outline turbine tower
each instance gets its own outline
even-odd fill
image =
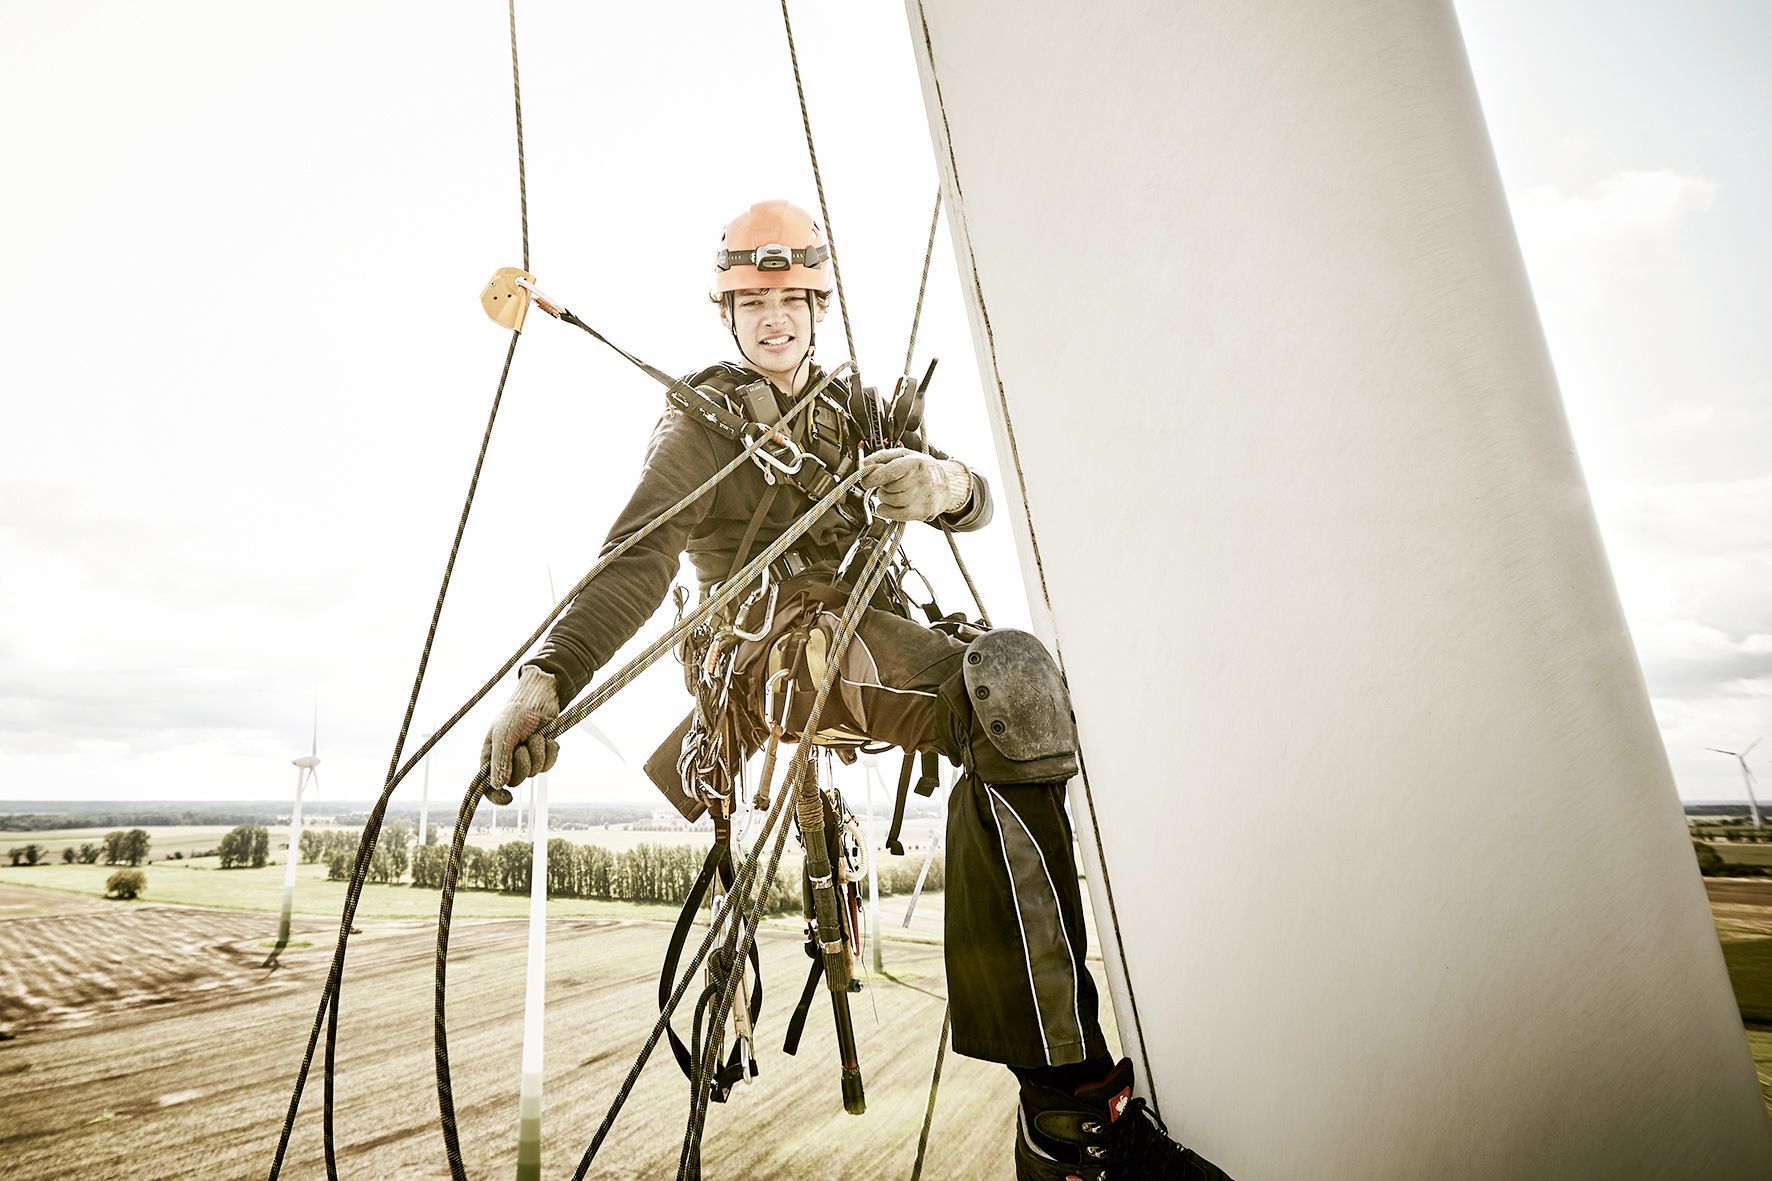
[[[292,906],[299,852],[302,798],[305,789],[311,783],[318,793],[317,768],[320,762],[317,756],[317,708],[316,704],[312,731],[310,754],[292,759],[292,763],[299,771],[291,816],[278,938],[271,957],[272,962],[289,941]]]
[[[1763,823],[1754,790],[1754,778],[1746,757],[1759,743],[1762,739],[1756,738],[1740,751],[1732,751],[1719,748],[1706,748],[1714,752],[1726,754],[1737,759],[1740,764],[1749,801],[1753,821],[1755,828],[1763,828]]]

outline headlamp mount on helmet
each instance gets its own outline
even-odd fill
[[[792,248],[780,243],[772,243],[745,250],[718,250],[716,256],[716,269],[723,272],[735,266],[753,266],[761,272],[786,271],[797,265],[815,269],[829,257],[829,250],[823,243],[804,248]]]

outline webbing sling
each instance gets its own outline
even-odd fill
[[[920,756],[915,751],[905,751],[895,795],[894,810],[885,844],[891,854],[902,857],[905,852],[900,837],[909,793],[912,770],[920,757],[922,772],[914,789],[919,796],[929,798],[939,785],[939,753],[932,751],[923,752]]]
[[[667,1011],[676,975],[676,969],[693,925],[695,915],[717,876],[729,891],[734,880],[728,843],[722,839],[712,846],[678,916],[661,969],[659,995],[660,1013]],[[713,1099],[723,1103],[732,1084],[742,1077],[746,1069],[739,1046],[735,1044],[731,1055],[717,1075]],[[752,969],[753,985],[749,1006],[753,1026],[760,1016],[763,997],[763,986],[759,952],[754,941],[747,956]],[[668,1023],[665,1028],[674,1055],[686,1078],[693,1080],[694,1055]],[[699,1034],[699,1011],[706,1008],[706,992],[698,1008],[697,1034],[691,1034],[698,1052],[702,1046]],[[719,975],[732,971],[734,966],[727,964]],[[708,1037],[715,1037],[715,1031],[708,1030]]]

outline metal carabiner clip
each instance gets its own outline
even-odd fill
[[[807,458],[793,441],[777,430],[759,423],[747,423],[742,433],[743,441],[746,447],[754,446],[761,440],[773,439],[783,447],[791,458],[791,462],[785,461],[769,451],[767,447],[758,447],[751,457],[761,467],[765,464],[785,474],[796,474]]]
[[[777,693],[781,691],[778,686],[786,686],[793,676],[793,669],[783,668],[768,678],[765,687],[765,702],[764,709],[765,719],[772,730],[785,727],[785,716],[778,721],[775,708]]]
[[[732,635],[745,641],[759,641],[765,638],[773,624],[780,584],[767,580],[767,596],[763,620],[755,631],[747,631],[741,625],[741,621],[764,588],[760,587],[749,596],[735,614],[734,619],[729,629]]]
[[[925,588],[926,597],[924,601],[928,603],[934,603],[936,597],[932,586],[925,575],[907,560],[902,563],[899,572],[899,583],[902,588],[907,577],[914,574]]]
[[[523,277],[516,277],[513,284],[527,291],[541,310],[551,316],[559,318],[564,310],[564,305],[543,292],[528,279]]]

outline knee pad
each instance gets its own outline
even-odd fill
[[[1078,773],[1075,723],[1069,695],[1055,660],[1038,639],[1025,631],[1002,629],[986,632],[966,647],[959,676],[951,679],[941,693],[954,713],[955,730],[962,730],[966,769],[988,784],[1010,784],[1063,781]],[[955,700],[963,695],[964,705]]]

